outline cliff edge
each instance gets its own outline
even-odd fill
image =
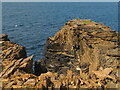
[[[0,44],[2,45],[0,46],[2,50],[0,54],[2,66],[2,71],[0,72],[0,76],[2,80],[1,84],[2,82],[2,88],[32,88],[49,89],[53,89],[57,88],[62,89],[85,88],[103,88],[101,89],[108,88],[120,88],[119,86],[120,82],[119,69],[120,64],[119,61],[120,60],[119,39],[120,38],[118,32],[115,31],[110,29],[110,27],[106,26],[103,24],[94,22],[90,20],[76,19],[74,19],[70,20],[56,33],[54,37],[48,37],[45,48],[44,53],[44,58],[35,62],[34,74],[33,71],[33,56],[27,57],[27,53],[26,52],[25,47],[21,46],[20,45],[10,41],[7,36],[6,34],[1,35]]]
[[[114,72],[117,72],[116,69],[119,65],[120,50],[119,49],[119,37],[118,32],[111,30],[109,26],[105,26],[104,24],[94,22],[90,20],[74,19],[73,20],[69,20],[62,28],[62,29],[57,32],[54,37],[49,37],[46,43],[45,52],[45,57],[43,60],[46,67],[47,65],[48,70],[53,72],[64,73],[65,73],[68,68],[77,74],[80,68],[83,72],[91,74],[92,72],[93,71],[94,71],[107,68],[111,68],[115,69]]]

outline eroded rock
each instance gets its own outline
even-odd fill
[[[100,67],[107,68],[117,68],[118,64],[119,53],[116,53],[119,51],[118,38],[119,37],[118,32],[111,30],[110,27],[104,26],[104,24],[100,24],[92,21],[90,20],[75,19],[68,21],[55,35],[54,37],[49,37],[46,42],[45,53],[45,58],[41,59],[45,62],[42,63],[47,67],[48,72],[49,71],[61,73],[65,73],[69,69],[73,71],[73,73],[77,75],[79,72],[77,71],[80,67],[84,73],[90,73],[94,70],[99,70]]]
[[[0,41],[9,41],[8,36],[7,34],[0,34]]]
[[[45,57],[37,62],[36,61],[35,68],[35,76],[32,72],[32,68],[33,56],[27,57],[26,58],[26,53],[25,48],[15,43],[8,41],[0,41],[0,43],[4,46],[0,46],[4,49],[0,55],[1,56],[3,60],[2,65],[3,63],[3,70],[0,74],[2,76],[3,88],[33,88],[50,89],[54,89],[56,88],[61,89],[82,88],[114,88],[118,88],[120,80],[117,71],[119,68],[120,63],[117,61],[120,60],[118,51],[119,51],[118,37],[119,37],[117,32],[112,30],[108,26],[104,26],[104,24],[97,23],[90,20],[74,19],[69,21],[63,26],[61,30],[56,33],[54,37],[49,37],[46,43],[45,53]]]

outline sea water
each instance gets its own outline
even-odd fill
[[[34,60],[38,60],[42,58],[43,56],[43,52],[45,44],[47,37],[54,36],[55,33],[59,31],[64,24],[65,23],[69,20],[72,19],[80,18],[81,19],[90,19],[94,21],[99,23],[103,23],[108,26],[111,26],[111,29],[118,31],[118,3],[116,2],[88,2],[90,3],[86,2],[5,2],[7,3],[2,3],[2,32],[8,34],[10,40],[19,44],[26,47],[27,55],[30,56],[30,55],[34,55]]]

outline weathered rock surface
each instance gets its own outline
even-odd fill
[[[103,75],[103,79],[107,78],[114,79],[116,77],[117,79],[117,77],[116,73],[118,72],[120,63],[119,64],[120,57],[119,36],[118,32],[111,30],[110,27],[106,26],[104,26],[104,24],[97,23],[90,20],[73,19],[73,20],[68,21],[62,28],[62,29],[57,32],[54,37],[49,37],[46,42],[45,53],[45,58],[43,58],[41,64],[45,65],[48,71],[60,73],[58,74],[66,74],[67,70],[71,70],[72,71],[74,75],[79,75],[80,69],[83,73],[87,74],[88,77],[93,74],[94,74],[98,77],[99,75]],[[112,68],[112,76],[110,76],[107,74],[102,72],[101,70],[107,69],[105,68]],[[95,72],[98,71],[97,73]]]
[[[109,27],[99,23],[96,23],[90,20],[73,19],[69,21],[63,26],[61,30],[56,33],[54,37],[49,37],[46,43],[45,53],[45,57],[37,62],[35,64],[35,76],[32,72],[32,68],[33,56],[27,57],[26,54],[25,48],[15,43],[8,41],[0,41],[2,50],[1,54],[0,55],[2,59],[3,69],[0,75],[2,78],[3,88],[32,88],[51,89],[58,88],[62,89],[83,88],[118,88],[120,83],[120,78],[118,74],[118,70],[120,71],[119,67],[120,63],[119,62],[120,58],[119,41],[119,36],[117,32],[110,29]]]
[[[61,73],[66,73],[64,72],[68,69],[73,69],[73,72],[78,73],[76,69],[81,68],[83,72],[87,73],[86,72],[90,73],[94,70],[99,70],[100,67],[105,68],[117,68],[119,64],[118,60],[120,56],[120,51],[118,39],[119,37],[118,32],[111,30],[108,26],[104,26],[104,24],[97,23],[90,20],[73,19],[73,20],[68,21],[62,28],[61,30],[56,33],[54,37],[49,37],[46,43],[45,54],[45,58],[43,58],[43,62],[49,71]]]
[[[33,71],[32,72],[33,60],[33,56],[27,58],[25,47],[23,47],[15,43],[8,41],[0,41],[1,47],[0,47],[2,51],[1,51],[0,55],[2,63],[2,72],[0,74],[1,77],[6,78],[8,77],[16,71],[17,69],[25,71],[27,73],[32,73]]]
[[[94,75],[91,76],[91,77],[86,74],[81,72],[81,74],[79,75],[74,75],[72,71],[70,70],[68,70],[66,75],[62,74],[54,73],[50,72],[44,73],[39,76],[36,76],[32,74],[27,74],[27,73],[25,74],[18,71],[17,71],[10,77],[6,79],[2,79],[3,85],[6,88],[37,88],[44,89],[53,88],[51,89],[59,88],[63,89],[67,88],[65,89],[80,88],[110,88],[107,86],[114,85],[114,88],[117,88],[118,84],[118,83],[111,82],[113,81],[109,79],[99,79]],[[109,84],[106,84],[107,83]]]
[[[0,34],[0,41],[9,41],[8,36],[7,34]]]
[[[7,59],[9,60],[7,61],[11,61],[15,59],[17,60],[21,58],[26,58],[27,57],[25,47],[23,47],[13,42],[7,41],[0,41],[1,46],[2,45],[1,49],[2,49],[1,57],[3,60],[3,61]]]

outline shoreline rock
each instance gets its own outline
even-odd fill
[[[33,59],[32,61],[33,56],[27,58],[27,56],[26,52],[25,47],[23,47],[17,44],[10,41],[0,41],[0,42],[2,46],[2,48],[1,46],[2,51],[0,55],[2,62],[2,69],[3,69],[1,74],[0,75],[0,76],[8,78],[6,77],[10,76],[8,75],[14,73],[18,68],[21,69],[22,69],[26,72],[28,73],[32,73],[33,72],[32,69],[33,63]]]
[[[66,70],[70,69],[71,71],[73,68],[73,72],[78,73],[76,69],[79,68],[81,68],[83,72],[88,73],[90,73],[95,70],[99,70],[100,67],[104,68],[108,68],[112,67],[113,68],[117,68],[118,64],[118,60],[120,56],[119,51],[120,53],[119,46],[119,41],[118,36],[119,38],[118,32],[111,30],[110,27],[106,26],[103,25],[105,24],[100,24],[92,21],[90,20],[75,19],[68,21],[62,28],[62,29],[57,32],[54,37],[49,37],[46,42],[45,53],[45,58],[42,59],[44,63],[43,64],[47,67],[48,71],[56,72],[65,74]],[[63,68],[66,67],[65,71],[64,72]],[[61,73],[60,71],[61,69]],[[111,52],[113,53],[110,53]]]
[[[51,89],[55,89],[57,88],[62,89],[83,88],[103,88],[101,89],[108,88],[118,88],[118,87],[120,83],[120,78],[118,74],[119,67],[120,63],[119,62],[120,58],[119,49],[119,37],[118,32],[111,30],[109,26],[104,26],[104,24],[97,23],[90,20],[74,19],[72,19],[65,24],[60,31],[57,32],[54,37],[49,37],[46,42],[46,44],[44,58],[35,63],[34,74],[32,69],[33,65],[33,56],[27,57],[25,47],[23,47],[18,44],[12,42],[7,39],[2,39],[4,40],[0,41],[2,51],[0,54],[2,61],[3,69],[0,75],[2,78],[2,88],[30,88]],[[7,34],[3,37],[7,38]]]
[[[0,34],[0,41],[11,41],[8,39],[8,35],[6,34]]]

